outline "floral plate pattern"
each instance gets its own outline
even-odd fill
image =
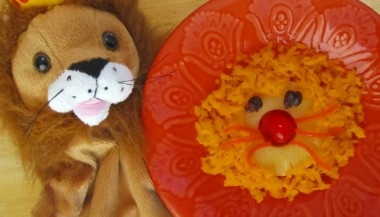
[[[380,16],[366,6],[356,0],[335,0],[331,1],[311,0],[212,0],[194,12],[175,30],[161,49],[150,71],[144,91],[145,99],[142,113],[144,129],[148,138],[146,154],[147,164],[154,184],[161,198],[174,216],[217,217],[286,217],[323,217],[374,217],[380,214],[380,24]],[[319,51],[328,52],[330,57],[341,59],[348,68],[356,68],[357,73],[363,77],[364,89],[362,99],[365,115],[365,129],[367,137],[356,145],[356,153],[347,166],[340,170],[340,179],[333,181],[330,189],[297,196],[293,202],[266,197],[261,204],[253,200],[248,192],[237,187],[223,187],[223,176],[212,176],[202,172],[200,159],[208,153],[196,140],[194,105],[199,105],[209,92],[217,88],[215,81],[228,63],[232,61],[240,53],[253,53],[270,42],[285,44],[297,42],[301,42]]]

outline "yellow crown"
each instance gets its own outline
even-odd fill
[[[19,7],[24,8],[38,7],[51,6],[59,4],[63,2],[65,0],[13,0],[14,4]]]

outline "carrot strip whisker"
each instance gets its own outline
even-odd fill
[[[259,133],[259,130],[256,128],[248,126],[241,124],[233,124],[231,125],[230,125],[225,128],[224,127],[224,132],[226,132],[226,133],[234,130],[241,131],[243,131],[254,134],[257,133]]]
[[[220,146],[223,148],[227,148],[231,146],[236,144],[250,142],[259,140],[263,140],[263,137],[261,135],[257,135],[255,136],[251,136],[239,138],[233,139],[231,139],[227,141]]]
[[[255,167],[255,163],[253,161],[253,159],[252,159],[255,152],[260,149],[263,148],[271,146],[271,143],[269,142],[265,142],[263,143],[262,143],[255,145],[249,149],[249,150],[246,157],[247,162],[250,167]]]
[[[323,162],[311,148],[306,144],[302,142],[298,141],[293,141],[289,144],[292,145],[294,145],[302,147],[309,153],[314,160],[318,164],[324,168],[328,170],[330,170],[332,167],[329,165]]]
[[[340,108],[340,104],[336,103],[338,104],[333,104],[333,105],[318,113],[309,116],[299,117],[301,118],[297,118],[294,120],[298,123],[310,121],[323,118],[324,117],[336,111]]]
[[[296,133],[304,136],[317,137],[323,137],[334,136],[343,130],[343,128],[334,128],[329,131],[325,132],[313,132],[305,131],[301,129],[296,129]]]

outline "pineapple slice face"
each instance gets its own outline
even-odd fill
[[[253,157],[257,165],[263,166],[263,167],[271,169],[275,175],[280,176],[285,176],[287,171],[294,166],[298,165],[298,164],[311,156],[304,148],[298,146],[286,145],[287,146],[277,147],[273,146],[262,148],[256,151]]]
[[[258,166],[261,166],[271,170],[276,176],[285,176],[287,171],[291,168],[297,165],[303,161],[311,157],[307,150],[302,147],[293,145],[290,143],[283,146],[272,146],[259,149],[253,154],[253,159]],[[272,110],[280,109],[288,112],[295,118],[304,116],[309,114],[308,112],[312,106],[312,101],[304,99],[300,105],[289,109],[285,109],[283,102],[283,97],[275,96],[277,97],[264,96],[260,96],[263,102],[262,108],[258,111],[249,113],[245,111],[245,124],[254,128],[258,128],[259,123],[263,115]],[[313,140],[319,140],[320,139],[312,138],[301,138],[300,140],[305,140],[313,146],[319,142]],[[309,124],[301,126],[301,128],[305,129],[311,129],[314,127]]]

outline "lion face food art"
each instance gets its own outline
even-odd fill
[[[31,175],[36,175],[43,186],[41,196],[33,211],[33,216],[103,216],[165,216],[169,215],[156,194],[146,169],[141,147],[143,143],[139,116],[140,106],[139,90],[134,87],[140,85],[148,67],[152,56],[144,21],[137,7],[137,1],[97,1],[77,0],[69,1],[50,9],[40,8],[18,10],[9,4],[1,11],[0,42],[2,50],[0,68],[0,91],[1,121],[18,149],[24,166]]]
[[[360,98],[362,90],[361,78],[355,74],[355,70],[345,69],[338,60],[330,60],[326,53],[319,53],[303,44],[287,45],[276,45],[269,44],[258,52],[248,56],[239,57],[235,63],[229,65],[218,81],[219,88],[209,94],[201,104],[194,109],[199,119],[195,126],[198,133],[197,139],[209,152],[202,160],[202,170],[210,174],[222,174],[225,178],[224,186],[239,186],[248,190],[256,201],[261,202],[266,195],[276,198],[286,198],[291,201],[300,193],[308,194],[314,191],[328,189],[332,180],[339,178],[339,169],[345,166],[354,153],[354,145],[359,138],[364,138],[364,131],[360,126],[364,119]]]

